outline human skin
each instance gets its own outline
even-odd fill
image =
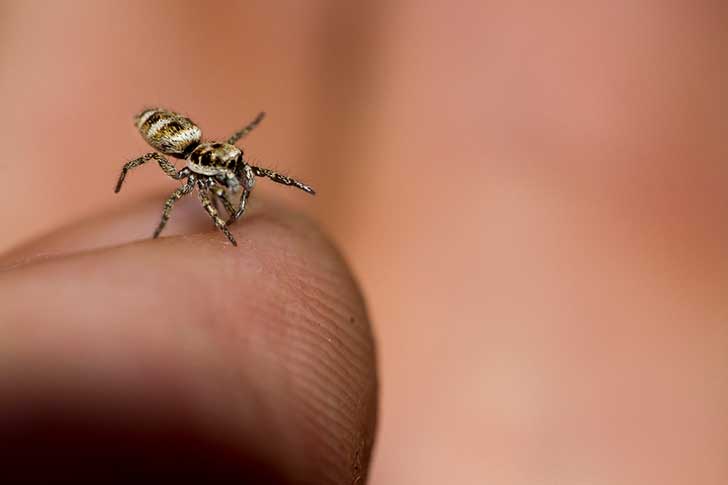
[[[187,220],[158,241],[143,237],[159,214],[160,197],[152,197],[119,210],[112,218],[99,215],[54,232],[3,257],[0,263],[0,395],[3,465],[0,481],[26,479],[98,483],[99,477],[140,481],[176,478],[259,480],[276,483],[356,483],[365,480],[376,419],[377,383],[372,335],[362,297],[340,254],[310,221],[285,209],[256,201],[242,224],[232,226],[240,247],[233,247],[202,218],[190,215],[196,204],[181,207],[178,215]]]
[[[376,485],[477,484],[728,484],[728,299],[728,191],[728,116],[728,2],[717,0],[610,0],[541,2],[509,0],[351,2],[317,1],[241,2],[35,2],[13,1],[0,31],[2,106],[0,136],[10,155],[1,168],[7,200],[23,200],[24,212],[8,202],[0,210],[12,230],[0,234],[0,246],[7,248],[43,230],[120,202],[110,194],[120,164],[147,150],[129,118],[147,102],[184,111],[202,126],[206,136],[225,136],[264,108],[270,116],[242,145],[251,154],[313,184],[319,193],[314,199],[273,186],[269,192],[312,212],[340,245],[365,288],[378,339],[382,402],[371,483]],[[124,188],[129,199],[166,183],[167,194],[175,187],[153,166]],[[58,153],[74,152],[73,165],[58,163]],[[170,229],[188,219],[177,215]]]

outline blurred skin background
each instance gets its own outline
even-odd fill
[[[372,484],[728,483],[728,266],[728,3],[717,0],[550,2],[512,1],[374,1],[362,3],[328,1],[212,2],[0,2],[0,177],[2,181],[0,251],[9,250],[53,229],[116,206],[175,186],[154,166],[139,170],[120,198],[112,190],[122,163],[148,151],[131,118],[143,107],[160,105],[189,115],[209,138],[222,138],[264,110],[270,116],[242,145],[250,159],[311,183],[320,194],[314,199],[261,182],[257,188],[312,215],[339,244],[361,281],[378,338],[381,385],[380,423],[371,476]]]

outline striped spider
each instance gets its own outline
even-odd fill
[[[175,202],[196,189],[201,203],[217,228],[223,232],[235,247],[237,243],[227,227],[244,215],[247,200],[254,186],[255,177],[266,177],[278,183],[295,187],[313,195],[315,191],[307,185],[271,170],[250,165],[243,159],[243,150],[234,144],[255,128],[264,119],[264,113],[260,113],[252,122],[232,135],[224,142],[201,142],[201,130],[193,121],[179,114],[159,108],[146,109],[135,117],[135,124],[144,139],[155,149],[161,153],[151,152],[127,163],[123,167],[115,189],[116,194],[120,191],[128,171],[154,159],[166,174],[176,180],[187,179],[165,202],[161,219],[152,237],[157,238],[165,226]],[[186,167],[178,171],[162,154],[188,161]],[[217,201],[221,202],[228,214],[228,221],[223,221],[217,207]],[[227,196],[241,192],[239,202],[236,208]]]

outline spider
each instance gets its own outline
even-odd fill
[[[271,170],[251,165],[243,159],[243,150],[234,144],[249,133],[263,120],[265,113],[261,113],[245,127],[231,135],[225,142],[201,142],[201,130],[193,121],[179,114],[159,108],[152,108],[143,111],[135,117],[135,124],[143,138],[155,149],[162,153],[150,152],[123,165],[114,193],[120,192],[128,171],[154,159],[166,174],[176,180],[186,179],[185,183],[172,193],[164,204],[161,219],[152,237],[157,238],[166,225],[175,202],[196,189],[201,203],[217,228],[221,230],[234,246],[238,244],[227,227],[244,215],[247,200],[255,184],[255,177],[266,177],[278,183],[295,187],[313,195],[315,191],[305,184]],[[188,161],[186,167],[178,171],[162,154]],[[228,221],[222,221],[216,201],[221,202],[228,214]],[[237,209],[227,196],[241,192]]]

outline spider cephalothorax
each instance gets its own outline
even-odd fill
[[[167,222],[174,203],[185,195],[197,188],[201,203],[217,227],[224,232],[233,245],[238,245],[227,227],[243,215],[247,199],[254,186],[255,176],[267,177],[276,182],[296,187],[310,194],[316,193],[312,188],[297,181],[268,169],[250,165],[244,159],[242,150],[234,144],[255,128],[263,119],[265,113],[260,113],[251,123],[228,138],[226,142],[201,142],[201,129],[189,119],[176,113],[158,108],[145,110],[135,117],[136,126],[146,141],[154,148],[163,154],[188,161],[187,166],[179,171],[161,154],[153,152],[124,164],[115,191],[119,192],[128,171],[153,159],[157,161],[164,172],[175,180],[186,179],[185,184],[178,188],[165,202],[161,220],[153,236],[158,237]],[[222,202],[229,217],[226,223],[220,218],[216,201]],[[230,200],[229,195],[241,192],[237,209]]]

